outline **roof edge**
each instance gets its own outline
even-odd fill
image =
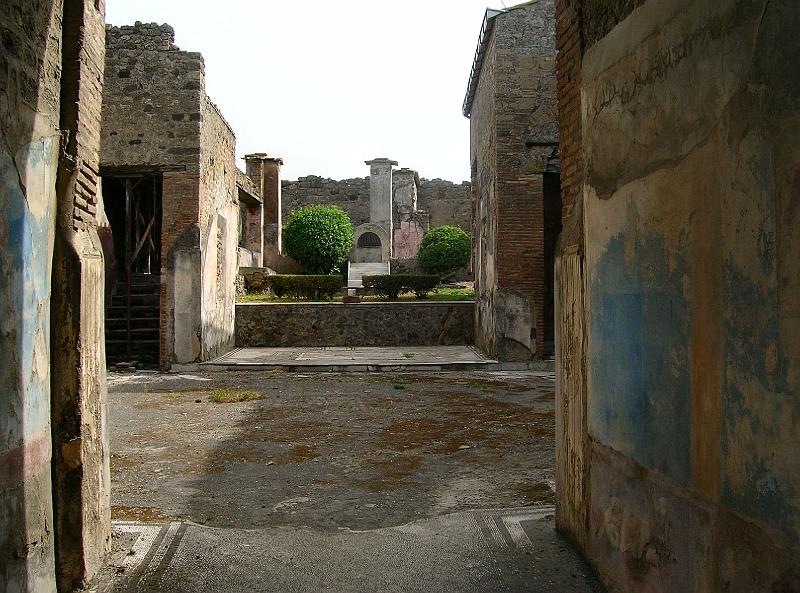
[[[483,63],[486,51],[493,28],[496,17],[504,13],[506,10],[486,8],[479,36],[478,44],[472,66],[466,94],[462,107],[462,112],[465,117],[469,118],[471,113],[472,105]]]

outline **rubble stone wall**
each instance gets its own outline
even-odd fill
[[[467,302],[389,303],[350,304],[332,303],[237,303],[236,324],[236,347],[349,346],[408,346],[471,345],[474,341],[474,303]]]
[[[282,180],[282,217],[285,226],[291,213],[302,207],[320,204],[338,206],[347,212],[354,226],[369,222],[369,177],[349,179],[339,181],[315,176],[306,176],[294,181]],[[417,191],[417,208],[428,213],[431,227],[447,225],[459,226],[469,233],[471,228],[471,213],[468,182],[456,183],[439,179],[421,179]]]

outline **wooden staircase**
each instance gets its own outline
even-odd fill
[[[128,307],[128,297],[127,282],[121,281],[116,285],[110,304],[106,309],[106,363],[108,368],[118,367],[131,368],[156,368],[159,364],[160,338],[160,276],[156,274],[133,274],[130,293],[130,307]]]

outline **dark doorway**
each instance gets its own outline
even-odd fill
[[[158,174],[131,176],[103,176],[103,198],[108,224],[100,233],[106,262],[107,283],[106,316],[106,358],[108,366],[156,367],[159,363],[160,335],[161,230],[162,222],[162,176]]]
[[[554,326],[555,306],[554,288],[555,280],[555,256],[557,243],[562,227],[560,177],[559,172],[546,172],[543,176],[544,214],[544,263],[545,267],[544,340],[544,356],[552,356],[555,351],[554,337],[556,332]]]
[[[379,263],[383,261],[382,244],[378,235],[372,232],[364,232],[358,239],[356,247],[355,260],[356,263]]]

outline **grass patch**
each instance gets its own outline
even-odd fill
[[[419,299],[412,293],[402,293],[395,302],[422,301],[474,301],[474,290],[467,288],[439,287],[432,292],[424,299]],[[307,302],[288,297],[277,298],[273,293],[254,293],[252,294],[238,295],[235,302],[242,303],[257,303],[261,302],[282,303]],[[362,296],[362,301],[367,302],[390,302],[388,298],[371,295]],[[338,296],[333,299],[336,302],[342,302],[342,297]]]
[[[209,401],[216,403],[234,403],[258,400],[262,399],[264,397],[262,393],[250,390],[224,389],[216,389],[210,394]]]
[[[403,357],[406,359],[412,359],[415,357],[415,353],[403,353]]]
[[[265,302],[282,302],[284,303],[299,302],[298,300],[290,297],[283,297],[279,298],[271,293],[250,293],[242,295],[236,295],[236,302],[242,303]]]
[[[474,289],[469,288],[439,287],[433,293],[428,296],[428,300],[451,301],[473,301],[475,297]]]
[[[393,381],[392,385],[395,390],[404,390],[407,384],[407,382],[403,380],[399,379]]]

